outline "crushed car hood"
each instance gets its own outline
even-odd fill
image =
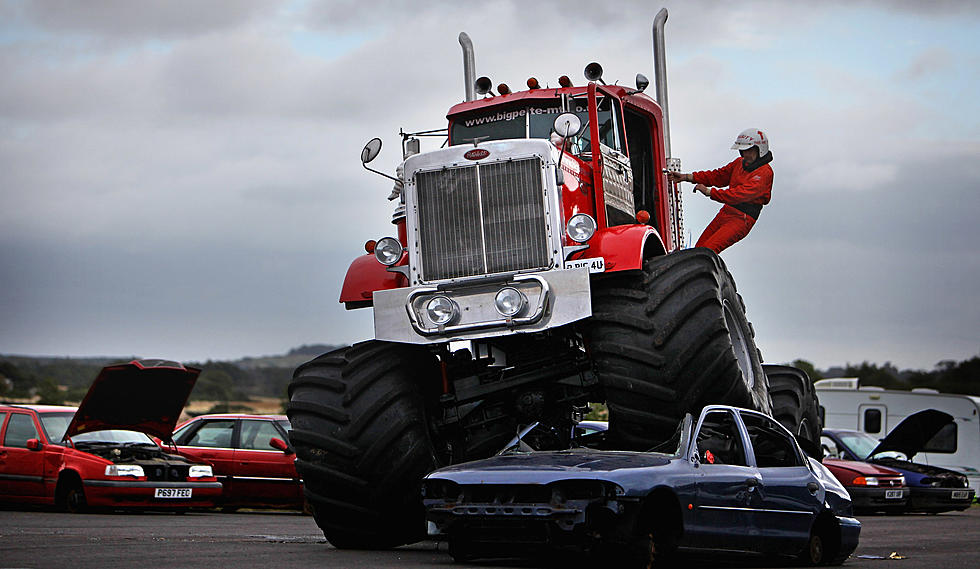
[[[94,381],[75,414],[65,433],[66,438],[86,432],[113,429],[137,431],[168,441],[201,371],[175,362],[163,360],[136,360],[126,363],[104,367]]]
[[[604,474],[625,473],[629,470],[668,465],[671,457],[659,454],[621,451],[577,451],[543,451],[528,453],[503,454],[486,459],[449,466],[431,473],[428,477],[448,479],[461,484],[478,483],[547,483],[552,481],[579,478],[593,479]]]
[[[870,453],[869,458],[881,452],[892,451],[900,452],[910,459],[923,450],[927,443],[946,425],[953,422],[954,418],[949,414],[933,409],[928,409],[910,415],[893,428],[875,449]]]

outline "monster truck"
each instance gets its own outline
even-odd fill
[[[650,81],[638,74],[635,88],[604,84],[598,63],[586,66],[587,85],[576,86],[564,75],[555,87],[543,87],[532,77],[519,93],[475,75],[472,44],[465,33],[459,37],[463,51],[466,100],[450,108],[448,129],[403,135],[403,162],[391,197],[397,200],[392,220],[398,235],[367,242],[368,253],[352,261],[339,299],[350,309],[372,307],[376,338],[322,355],[298,368],[289,387],[290,437],[315,519],[332,545],[349,548],[384,548],[424,538],[424,513],[419,492],[422,476],[440,466],[485,457],[499,450],[521,426],[539,420],[566,434],[593,402],[604,402],[609,409],[610,438],[619,448],[643,450],[670,437],[680,418],[712,402],[771,412],[770,391],[743,302],[723,261],[709,249],[684,249],[681,196],[664,172],[681,167],[670,155],[662,10],[654,24],[656,100],[643,93]],[[419,134],[447,137],[444,148],[419,153]],[[380,153],[381,139],[373,139],[360,155],[365,167]]]

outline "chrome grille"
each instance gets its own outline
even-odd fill
[[[416,173],[419,220],[419,244],[422,262],[423,280],[438,280],[527,269],[546,268],[549,263],[542,177],[542,161],[536,157]]]

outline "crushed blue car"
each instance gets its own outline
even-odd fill
[[[849,493],[821,463],[806,456],[791,433],[770,417],[754,411],[727,406],[705,406],[697,420],[687,414],[671,440],[647,452],[609,450],[603,430],[573,439],[570,449],[558,430],[541,425],[527,431],[496,457],[437,469],[424,478],[422,492],[431,533],[449,541],[449,552],[456,561],[508,557],[525,557],[557,549],[586,550],[619,567],[645,567],[685,552],[726,555],[789,556],[809,564],[841,564],[857,547],[861,525],[853,516]]]

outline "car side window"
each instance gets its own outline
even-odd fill
[[[706,414],[699,430],[697,438],[697,448],[702,464],[722,464],[747,466],[743,444],[733,416],[728,411],[713,411]]]
[[[208,421],[199,428],[183,445],[187,446],[218,448],[231,448],[234,428],[235,420],[222,420]]]
[[[269,444],[272,438],[282,439],[282,435],[271,421],[255,420],[242,420],[239,448],[251,450],[277,450]]]
[[[3,446],[19,448],[27,448],[27,441],[30,439],[35,439],[39,438],[35,425],[31,416],[23,413],[12,413],[8,422],[4,438]]]
[[[825,436],[821,436],[821,444],[824,458],[840,458],[840,452],[835,442],[832,438]]]
[[[753,448],[757,466],[761,468],[774,467],[789,467],[802,466],[803,464],[795,443],[792,439],[790,434],[784,430],[773,420],[763,416],[749,413],[743,413],[742,418],[747,430]]]
[[[4,421],[7,414],[6,412],[0,412],[0,433],[1,435],[3,431]]]

